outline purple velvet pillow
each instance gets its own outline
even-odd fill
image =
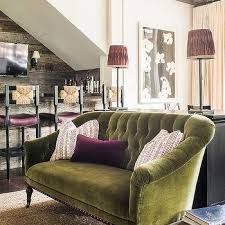
[[[105,164],[110,166],[119,167],[121,168],[125,155],[125,150],[127,147],[127,142],[118,140],[114,140],[104,141],[92,138],[87,137],[79,134],[77,137],[76,145],[74,153],[71,159],[72,162],[78,162],[78,161],[95,163],[100,164]]]

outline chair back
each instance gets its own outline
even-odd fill
[[[66,104],[79,104],[80,106],[80,114],[82,114],[83,110],[83,85],[79,86],[55,86],[54,89],[54,104],[57,112],[57,107],[59,103]]]
[[[28,86],[24,86],[16,85],[18,86],[12,85],[5,85],[5,105],[6,107],[10,107],[10,105],[33,105],[38,106],[39,104],[39,86],[30,85]]]

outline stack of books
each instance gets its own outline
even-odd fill
[[[187,224],[192,225],[225,225],[225,205],[217,205],[215,206],[203,208],[195,209],[188,211],[186,211],[184,216],[182,220],[184,222]]]

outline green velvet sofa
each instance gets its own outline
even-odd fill
[[[118,139],[128,141],[128,147],[126,151],[126,156],[124,160],[124,169],[116,168],[110,166],[87,163],[75,163],[68,160],[62,160],[51,162],[49,160],[54,150],[58,133],[56,132],[48,136],[34,140],[25,143],[25,154],[27,193],[27,206],[29,207],[33,188],[59,201],[88,213],[94,217],[111,224],[120,225],[166,225],[179,219],[183,211],[192,208],[195,190],[200,168],[206,145],[208,144],[213,137],[215,130],[215,126],[210,120],[205,117],[196,115],[183,115],[160,113],[115,112],[94,112],[81,115],[73,121],[78,126],[89,120],[95,119],[99,120],[100,128],[99,139]],[[185,140],[176,148],[170,153],[161,159],[150,162],[133,170],[135,162],[140,152],[146,143],[150,141],[161,129],[165,129],[171,132],[175,130],[181,130],[185,135]]]

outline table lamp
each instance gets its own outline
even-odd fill
[[[108,60],[108,66],[117,69],[117,108],[115,109],[119,110],[120,109],[119,106],[119,69],[122,68],[127,68],[128,66],[128,54],[127,47],[122,45],[111,45],[109,49]]]
[[[215,47],[213,39],[212,32],[208,29],[197,29],[189,32],[188,36],[187,55],[188,59],[197,60],[198,60],[199,64],[199,109],[194,112],[200,113],[204,113],[204,111],[207,111],[209,114],[209,110],[204,110],[203,109],[203,88],[202,83],[203,79],[202,74],[202,60],[213,59],[215,55]]]

